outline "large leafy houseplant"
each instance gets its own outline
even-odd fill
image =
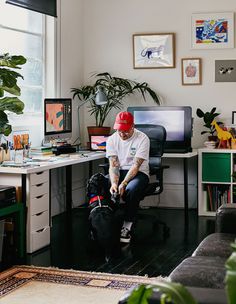
[[[20,65],[26,64],[26,59],[22,56],[14,56],[16,55],[11,56],[8,53],[0,55],[0,116],[0,134],[7,135],[11,134],[12,128],[9,122],[7,112],[12,112],[18,114],[23,114],[24,104],[17,96],[20,96],[21,92],[20,88],[18,87],[17,82],[18,78],[22,78],[24,77],[13,69],[21,69]]]
[[[96,79],[94,83],[95,84],[82,86],[79,88],[72,88],[71,91],[73,94],[73,99],[77,96],[79,100],[83,101],[83,102],[87,100],[90,101],[90,108],[89,110],[90,114],[95,116],[96,126],[100,127],[104,125],[104,121],[112,109],[121,109],[124,101],[124,98],[132,94],[140,93],[143,99],[146,100],[146,94],[148,93],[156,104],[160,104],[160,99],[156,93],[152,90],[146,82],[138,82],[131,80],[113,76],[107,72],[106,72],[93,75]],[[95,97],[98,87],[102,89],[106,96],[108,101],[105,105],[99,106],[95,103]]]

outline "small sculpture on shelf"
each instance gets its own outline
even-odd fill
[[[218,148],[231,148],[231,142],[233,139],[233,138],[232,134],[228,131],[223,129],[219,126],[215,120],[213,120],[211,124],[211,125],[215,127],[217,134],[217,136],[219,140]]]

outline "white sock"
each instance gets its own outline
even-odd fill
[[[122,228],[127,228],[128,230],[132,230],[131,229],[133,222],[124,221]]]

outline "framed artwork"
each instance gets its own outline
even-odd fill
[[[207,49],[230,48],[234,48],[234,12],[227,12],[225,13],[200,13],[192,14],[191,25],[191,44],[192,48],[197,49]]]
[[[235,124],[236,126],[236,111],[232,111],[232,124]]]
[[[175,68],[175,37],[174,33],[155,33],[153,34],[133,34],[133,63],[134,69],[142,69],[163,68]]]
[[[182,80],[182,85],[200,85],[202,80],[201,77],[201,58],[182,58],[181,60]]]

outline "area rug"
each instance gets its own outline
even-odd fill
[[[16,266],[0,273],[0,304],[7,304],[80,304],[112,304],[118,303],[119,299],[124,295],[126,291],[132,287],[142,283],[148,284],[157,282],[160,278],[150,278],[139,276],[120,275],[104,273],[89,272],[70,270],[63,270],[55,268],[49,268],[29,266]]]

